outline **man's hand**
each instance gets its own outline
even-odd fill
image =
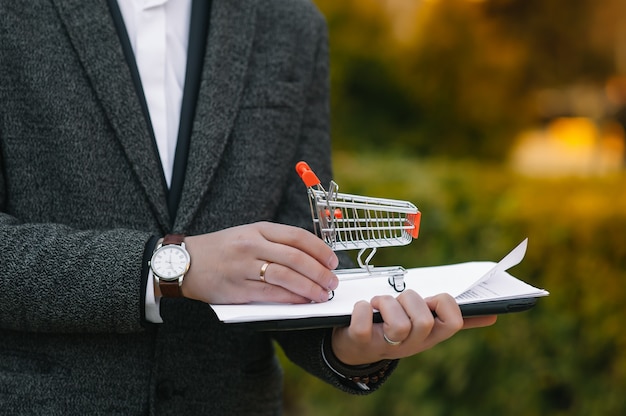
[[[301,228],[266,222],[260,222],[226,229],[212,233],[186,237],[185,242],[191,257],[191,266],[185,277],[182,287],[182,293],[186,297],[214,304],[240,304],[256,301],[290,303],[326,302],[330,292],[338,286],[338,279],[332,271],[338,266],[338,259],[334,252],[317,236]]]
[[[386,359],[402,358],[422,352],[449,338],[462,329],[492,325],[497,320],[496,316],[473,317],[464,319],[456,302],[450,295],[442,294],[425,299],[412,290],[407,290],[395,298],[391,296],[376,296],[370,302],[362,301],[355,305],[349,327],[335,328],[332,337],[332,348],[335,356],[346,365],[359,365],[371,363]],[[373,323],[374,308],[379,311],[383,319],[384,323]]]

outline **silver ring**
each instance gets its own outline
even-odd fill
[[[262,266],[260,270],[260,279],[261,281],[266,283],[265,277],[266,271],[271,262],[265,262]]]
[[[390,345],[395,346],[400,345],[402,341],[393,341],[387,337],[387,336],[383,331],[383,337],[385,341],[386,342]]]

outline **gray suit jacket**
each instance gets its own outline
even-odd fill
[[[306,190],[293,169],[297,160],[308,160],[324,182],[331,177],[329,154],[326,27],[322,17],[309,2],[292,0],[214,0],[186,170],[177,216],[171,219],[159,159],[105,0],[0,0],[0,287],[0,414],[276,414],[281,408],[281,372],[274,355],[272,339],[277,339],[289,357],[309,372],[347,391],[357,392],[330,371],[321,360],[320,347],[324,331],[286,332],[272,336],[219,324],[207,305],[187,300],[162,300],[163,325],[142,325],[141,277],[145,244],[153,236],[173,232],[197,234],[264,219],[311,228]]]

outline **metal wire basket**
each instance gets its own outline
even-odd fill
[[[407,272],[401,266],[383,267],[374,267],[369,263],[379,247],[400,246],[408,244],[418,236],[421,214],[415,205],[407,201],[369,197],[338,192],[339,186],[331,180],[328,191],[323,188],[319,179],[306,162],[302,161],[296,164],[296,170],[307,187],[315,233],[321,238],[335,251],[359,249],[357,259],[360,269],[341,270],[336,273],[360,277],[385,276],[396,291],[401,292],[405,289],[404,276]]]

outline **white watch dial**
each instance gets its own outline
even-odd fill
[[[190,261],[189,255],[185,249],[177,245],[166,245],[155,251],[151,261],[151,267],[154,273],[160,278],[167,281],[175,280],[186,273],[189,267]]]

